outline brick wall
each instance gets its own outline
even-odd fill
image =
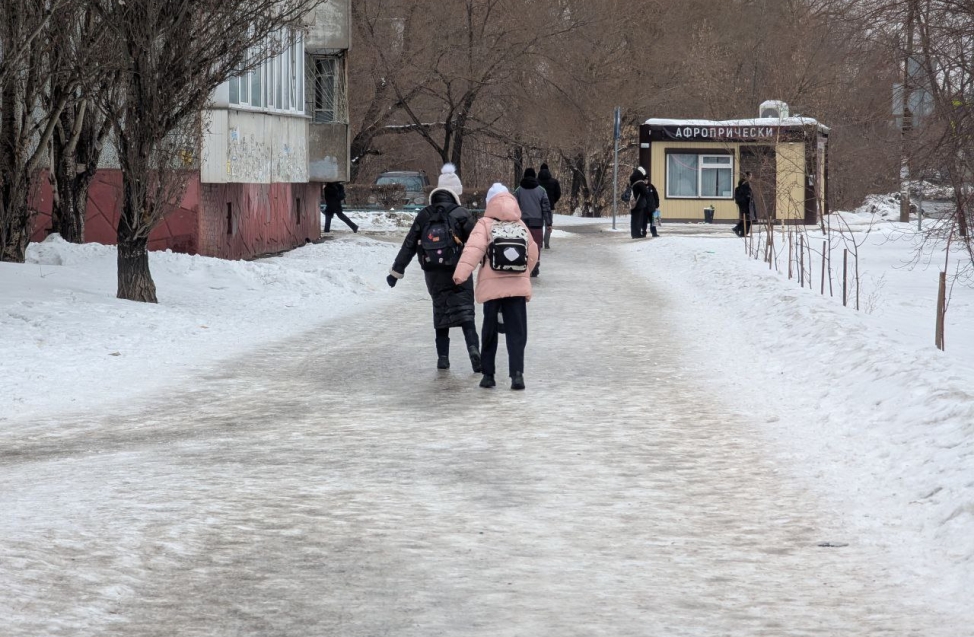
[[[320,217],[319,212],[320,184],[297,184],[275,183],[271,184],[202,184],[200,192],[200,252],[207,255],[235,259],[282,251],[304,244],[307,240],[314,241],[320,237]],[[300,201],[300,216],[297,210]]]
[[[154,250],[171,249],[176,252],[234,259],[246,258],[286,250],[318,239],[321,233],[319,207],[321,184],[201,184],[197,173],[190,180],[180,208],[166,217],[150,236],[149,249]],[[89,191],[86,225],[86,241],[111,245],[116,243],[116,229],[121,203],[121,176],[119,170],[105,169],[98,172]],[[46,176],[31,203],[39,211],[35,219],[33,241],[43,241],[50,229],[51,189]],[[229,217],[232,227],[228,228],[228,204],[230,204]],[[300,199],[300,219],[296,209]]]

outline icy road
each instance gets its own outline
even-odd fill
[[[530,312],[526,392],[511,392],[504,378],[494,390],[479,389],[455,333],[451,371],[437,373],[428,299],[415,263],[384,308],[257,351],[225,366],[222,372],[111,414],[83,414],[14,426],[0,433],[0,633],[6,637],[69,636],[484,636],[759,636],[960,635],[921,600],[915,584],[892,576],[886,554],[867,538],[855,537],[814,493],[780,465],[747,418],[731,415],[707,390],[712,379],[685,357],[667,319],[667,302],[649,283],[622,276],[610,244],[624,238],[584,234],[546,251]],[[501,345],[497,368],[507,369]]]

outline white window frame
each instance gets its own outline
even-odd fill
[[[665,198],[670,199],[697,200],[733,200],[733,183],[736,160],[734,153],[694,152],[690,149],[679,149],[679,152],[665,153],[665,172],[664,176],[665,188]],[[669,172],[670,168],[669,161],[670,155],[693,155],[697,156],[696,179],[696,195],[689,196],[683,195],[671,195],[670,190]],[[727,196],[703,196],[703,175],[704,169],[714,169],[729,170],[731,175],[731,194]],[[723,160],[730,159],[729,163],[708,163],[708,159],[716,158]]]
[[[251,110],[271,113],[301,115],[305,115],[305,105],[303,97],[304,81],[304,48],[303,37],[300,32],[293,33],[283,32],[269,36],[269,40],[282,39],[290,44],[280,54],[267,59],[251,71],[239,75],[228,80],[228,84],[234,83],[237,90],[237,101],[229,101],[230,87],[226,90],[230,107],[241,110]],[[258,90],[254,91],[254,80],[258,82]],[[250,58],[258,54],[252,51]]]

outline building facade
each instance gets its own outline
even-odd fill
[[[350,0],[327,0],[307,16],[304,30],[273,33],[262,50],[251,54],[265,60],[216,88],[210,106],[201,117],[202,134],[198,170],[193,170],[182,203],[151,235],[149,248],[235,259],[282,251],[317,239],[321,232],[319,209],[322,185],[327,181],[347,181],[349,166],[349,138],[346,59],[350,43]],[[120,174],[111,153],[107,153],[89,192],[86,240],[114,244],[120,207]],[[37,233],[41,239],[50,223],[50,188],[40,193],[35,205],[39,212]],[[278,53],[268,57],[267,49]]]
[[[741,176],[749,172],[759,220],[790,224],[815,224],[822,214],[827,214],[828,176],[827,169],[828,129],[813,119],[797,117],[764,117],[755,119],[724,121],[649,119],[640,128],[640,165],[644,167],[660,194],[660,208],[663,219],[678,221],[703,221],[706,216],[705,209],[712,209],[717,222],[736,222],[739,214],[732,194]]]

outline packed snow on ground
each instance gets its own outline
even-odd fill
[[[892,223],[878,213],[860,211],[835,216],[830,226],[844,226],[846,242],[858,244],[862,281],[861,312],[841,305],[839,287],[833,277],[834,296],[821,296],[820,255],[812,257],[812,290],[787,277],[787,256],[781,258],[778,272],[744,254],[743,241],[717,229],[705,236],[667,236],[630,245],[632,271],[652,280],[681,324],[689,352],[714,374],[699,383],[763,424],[767,434],[779,441],[785,465],[807,478],[866,537],[874,538],[919,581],[931,583],[931,598],[964,610],[974,589],[974,333],[969,329],[974,315],[974,289],[955,285],[946,323],[946,353],[933,348],[938,273],[943,263],[943,247],[926,246],[912,224]],[[833,270],[841,268],[843,240],[833,231]],[[820,252],[822,233],[810,232],[808,241]]]
[[[164,252],[150,252],[150,266],[158,293],[158,305],[116,300],[116,249],[98,244],[73,245],[54,235],[44,242],[30,245],[26,264],[0,263],[0,380],[0,421],[52,411],[80,409],[113,400],[122,400],[169,383],[188,378],[223,359],[275,340],[296,334],[384,297],[387,288],[384,279],[395,253],[395,246],[356,235],[305,246],[278,257],[253,261],[232,261]]]

